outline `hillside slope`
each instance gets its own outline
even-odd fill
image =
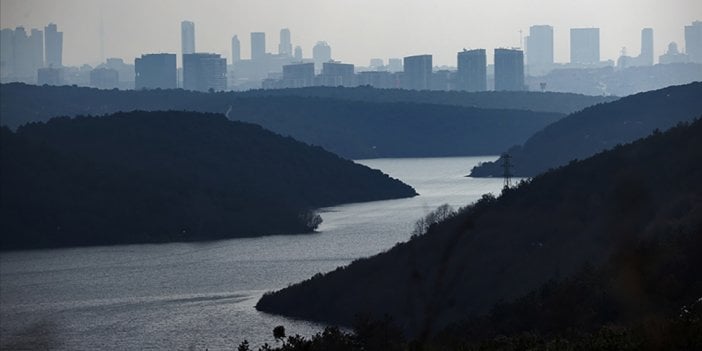
[[[186,112],[132,112],[103,117],[56,118],[46,123],[24,125],[15,132],[2,128],[1,219],[3,249],[227,238],[268,234],[309,232],[315,228],[319,219],[310,210],[335,204],[415,196],[412,188],[380,172],[341,158],[322,149],[279,136],[255,125],[230,121],[221,115]]]
[[[665,130],[682,121],[689,121],[702,115],[702,81],[686,85],[675,86],[625,97],[617,101],[590,107],[570,115],[546,127],[529,138],[523,145],[510,148],[507,152],[512,157],[513,175],[521,177],[529,177],[566,163],[574,159],[583,159],[622,143],[626,143],[648,135],[656,129]],[[503,160],[499,159],[475,167],[471,172],[472,177],[501,176]]]
[[[496,303],[514,300],[538,288],[549,280],[572,276],[588,264],[598,267],[638,240],[664,240],[669,233],[678,232],[699,236],[702,225],[702,138],[702,120],[687,127],[679,127],[594,156],[542,174],[497,198],[488,196],[441,222],[430,226],[427,232],[380,255],[356,261],[350,265],[266,295],[257,304],[258,310],[300,318],[350,325],[357,314],[376,318],[388,314],[410,335],[429,335],[452,323],[487,313]],[[623,280],[634,293],[641,282]],[[702,293],[688,290],[685,296]]]
[[[227,113],[230,119],[254,123],[280,134],[311,144],[321,146],[348,159],[391,157],[455,156],[496,154],[509,147],[524,141],[535,132],[563,117],[563,113],[547,111],[569,111],[613,99],[569,94],[492,92],[481,93],[419,92],[365,88],[318,88],[265,91],[214,93],[202,93],[179,90],[125,91],[70,87],[32,86],[20,84],[4,84],[0,86],[2,124],[14,128],[27,122],[44,121],[56,116],[99,115],[136,110],[180,110],[219,113]]]

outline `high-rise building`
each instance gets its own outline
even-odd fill
[[[530,27],[529,35],[526,39],[526,61],[530,69],[533,70],[532,74],[539,74],[539,75],[547,73],[554,63],[554,44],[553,27],[546,25],[535,25]]]
[[[314,63],[296,63],[298,64],[283,65],[283,76],[282,83],[284,88],[295,88],[312,86],[314,81],[315,75],[314,77],[315,72]]]
[[[45,55],[46,63],[45,61],[47,67],[55,67],[57,68],[62,67],[62,59],[63,37],[63,33],[57,31],[57,26],[51,22],[50,24],[46,26],[44,31],[45,39]]]
[[[291,56],[293,55],[291,40],[291,35],[289,29],[285,28],[280,30],[280,42],[278,48],[278,52],[280,55]]]
[[[336,62],[325,62],[323,65],[322,72],[320,76],[321,85],[326,86],[345,86],[349,87],[354,85],[355,81],[354,69],[355,69],[353,64],[347,64]]]
[[[226,89],[227,80],[226,69],[226,59],[217,54],[207,53],[193,53],[183,55],[183,87],[185,90],[204,91],[222,91]]]
[[[162,54],[145,54],[140,57],[135,59],[135,89],[173,89],[177,88],[177,79],[176,54],[160,53]]]
[[[313,48],[313,59],[316,70],[321,70],[323,62],[328,62],[332,60],[331,48],[326,41],[319,41]]]
[[[574,64],[589,65],[598,64],[600,60],[600,33],[599,28],[572,28],[570,31],[570,62]]]
[[[432,55],[417,55],[404,58],[404,70],[405,82],[404,86],[406,89],[419,90],[425,90],[430,89],[432,72]]]
[[[37,70],[44,67],[44,36],[43,31],[36,29],[32,29],[31,34],[29,38],[31,47],[33,63],[33,70],[35,76],[37,71]]]
[[[195,26],[193,22],[189,21],[181,21],[181,45],[183,55],[195,53],[196,48],[195,47]]]
[[[465,49],[457,54],[457,87],[460,90],[471,91],[471,92],[487,90],[486,51],[485,49],[466,50]]]
[[[251,60],[257,61],[265,59],[266,53],[265,32],[253,32],[250,34],[251,38]]]
[[[296,46],[294,50],[294,59],[297,61],[302,61],[303,57],[303,54],[301,46]]]
[[[689,59],[691,62],[702,63],[702,21],[695,21],[690,25],[685,26],[685,49]]]
[[[14,76],[14,30],[7,28],[0,31],[0,79],[3,82]]]
[[[523,51],[514,49],[494,49],[495,91],[518,91],[525,90],[524,77],[524,58]]]
[[[119,87],[119,73],[117,70],[108,68],[95,68],[90,73],[90,86],[101,89],[113,89]]]
[[[241,55],[240,42],[237,35],[234,35],[231,40],[232,60],[232,64],[238,63],[241,59]]]
[[[654,62],[654,51],[653,28],[643,28],[641,32],[641,52],[638,60],[640,65],[651,66]]]
[[[25,27],[18,27],[14,30],[13,37],[13,78],[16,80],[29,83],[35,81],[34,78],[37,73],[34,63],[34,51],[29,38],[24,28]]]

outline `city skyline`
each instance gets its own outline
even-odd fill
[[[105,57],[117,57],[130,61],[144,53],[168,52],[181,53],[180,22],[191,21],[196,24],[195,39],[198,52],[212,52],[220,54],[231,62],[231,39],[234,34],[243,39],[241,45],[241,58],[250,57],[249,33],[264,32],[273,40],[266,40],[265,52],[278,53],[278,33],[283,28],[290,28],[293,46],[301,46],[307,57],[311,57],[312,47],[319,41],[326,41],[333,49],[335,60],[366,66],[371,58],[403,57],[431,52],[435,66],[456,66],[456,53],[462,49],[488,48],[488,62],[493,62],[492,48],[522,47],[531,25],[551,25],[554,29],[554,58],[556,62],[569,62],[570,28],[591,27],[600,28],[601,60],[616,60],[623,46],[633,53],[641,51],[640,30],[646,27],[654,28],[654,58],[664,53],[669,43],[673,41],[684,50],[684,26],[702,17],[702,2],[678,0],[661,4],[653,1],[623,1],[606,7],[608,11],[596,14],[597,1],[569,1],[568,11],[556,11],[566,6],[554,0],[539,1],[543,6],[535,10],[517,1],[500,1],[466,4],[457,1],[423,2],[405,2],[389,1],[378,4],[372,1],[374,11],[362,10],[372,3],[364,0],[352,4],[344,3],[329,4],[316,0],[289,3],[269,0],[264,5],[239,2],[208,1],[203,3],[185,2],[169,2],[166,8],[163,1],[92,2],[80,0],[64,0],[52,2],[6,0],[0,3],[0,24],[4,29],[20,26],[43,29],[46,24],[55,22],[64,34],[63,60],[65,65],[97,64],[100,58],[99,11],[102,3],[104,16],[105,40]],[[507,5],[514,10],[507,13],[494,12]],[[363,24],[363,30],[349,30],[351,25]],[[158,11],[158,21],[145,20]],[[375,30],[381,23],[386,27],[384,31]],[[77,11],[86,16],[70,17]],[[128,25],[124,25],[124,18],[131,18]],[[307,16],[295,16],[304,10]],[[308,21],[309,16],[314,16],[316,21]],[[142,11],[132,11],[137,5]]]

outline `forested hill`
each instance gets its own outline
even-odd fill
[[[513,167],[512,174],[521,177],[530,177],[573,160],[586,158],[606,149],[646,136],[656,129],[665,130],[682,121],[689,121],[702,115],[702,82],[697,82],[686,85],[675,86],[625,97],[617,101],[590,107],[570,115],[546,127],[529,138],[523,145],[510,148],[507,152],[512,158]],[[492,161],[475,167],[470,174],[475,177],[501,176],[503,160]]]
[[[621,320],[642,315],[633,313],[676,313],[683,304],[702,295],[700,280],[694,277],[701,252],[691,255],[689,250],[699,250],[702,223],[702,120],[688,126],[681,126],[542,174],[497,198],[488,196],[455,214],[442,210],[427,217],[420,229],[435,219],[448,218],[428,227],[427,232],[374,257],[358,260],[348,266],[264,296],[257,305],[258,310],[300,318],[350,325],[357,314],[380,318],[387,313],[406,331],[415,336],[428,336],[451,323],[486,313],[498,302],[508,302],[535,290],[551,279],[558,281],[583,270],[588,264],[596,268],[607,262],[615,262],[612,275],[603,275],[605,283],[612,277],[613,287],[591,286],[607,289],[610,300],[600,300],[599,291],[578,291],[585,278],[576,277],[558,288],[524,300],[544,305],[524,303],[507,307],[485,323],[511,332],[528,331],[530,326],[544,329],[566,319],[577,331],[578,323],[595,323],[616,316]],[[539,318],[540,306],[544,307],[543,324]],[[458,329],[459,334],[470,334],[470,330]],[[610,303],[616,303],[613,310],[607,310]],[[579,295],[591,300],[577,301]]]
[[[538,112],[510,109],[517,100],[536,109],[553,110],[549,105],[560,103],[561,99],[578,107],[600,102],[603,98],[564,94],[513,93],[521,98],[514,98],[511,93],[488,93],[473,95],[466,93],[454,93],[471,101],[492,101],[476,106],[487,105],[501,109],[487,109],[446,104],[439,97],[455,94],[446,92],[428,92],[390,91],[367,88],[317,88],[306,90],[257,91],[245,93],[201,93],[178,90],[125,91],[69,87],[32,86],[20,84],[3,84],[0,89],[3,99],[0,109],[3,124],[14,128],[29,121],[44,121],[56,116],[99,115],[135,110],[181,110],[220,113],[228,112],[229,119],[255,123],[273,131],[328,150],[350,159],[390,157],[458,156],[496,154],[513,145],[523,142],[535,132],[563,117],[562,113]],[[356,92],[363,92],[362,96],[399,96],[396,102],[355,101]],[[420,97],[423,93],[435,97],[438,103],[414,103],[434,100]],[[334,97],[295,96],[306,92]]]
[[[488,109],[511,109],[561,113],[568,114],[596,104],[614,101],[618,97],[608,96],[593,96],[569,93],[514,91],[494,91],[480,92],[412,90],[396,89],[378,89],[366,86],[349,88],[339,87],[315,87],[291,89],[263,90],[254,90],[238,93],[242,96],[251,97],[291,96],[330,98],[347,100],[386,103],[391,102],[405,102],[450,105]]]
[[[408,197],[416,195],[412,188],[380,172],[344,159],[322,149],[274,134],[256,125],[230,121],[221,115],[186,112],[130,112],[101,117],[55,118],[46,123],[35,123],[23,126],[14,132],[2,127],[1,199],[2,249],[229,238],[280,233],[299,233],[312,231],[320,221],[311,210],[318,207],[344,203]]]

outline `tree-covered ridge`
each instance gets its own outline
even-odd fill
[[[476,337],[457,337],[457,341],[471,343],[495,336],[489,333],[492,327],[498,333],[515,333],[515,338],[530,327],[545,337],[565,318],[571,318],[562,326],[577,329],[581,323],[594,332],[609,321],[625,323],[629,317],[639,321],[658,312],[670,318],[682,306],[702,296],[700,281],[697,277],[702,236],[702,120],[689,125],[677,127],[665,133],[658,132],[646,138],[548,172],[505,192],[498,198],[489,195],[442,221],[428,226],[427,232],[380,255],[356,261],[350,265],[266,295],[257,304],[258,310],[335,324],[351,325],[355,315],[369,315],[377,319],[387,314],[394,318],[399,328],[412,337],[424,340],[450,325],[493,312],[495,316],[476,322],[488,326],[484,333],[476,332]],[[575,275],[588,265],[595,267],[591,285],[587,274]],[[556,288],[535,292],[550,280],[560,285]],[[503,307],[502,315],[493,305],[518,301]],[[572,295],[583,284],[589,288],[580,295]]]
[[[627,143],[647,135],[656,130],[665,130],[683,121],[689,121],[702,115],[702,83],[697,82],[686,85],[675,86],[625,97],[613,102],[593,106],[572,114],[546,127],[529,138],[523,145],[511,147],[507,152],[512,158],[513,167],[512,171],[514,175],[524,177],[534,176],[551,168],[563,165],[574,159],[583,159],[622,143]],[[502,176],[503,159],[492,162],[488,162],[476,167],[470,172],[473,177]]]
[[[352,159],[386,157],[456,156],[496,154],[513,145],[524,141],[535,132],[563,117],[562,113],[519,110],[513,107],[530,108],[534,110],[559,110],[550,106],[571,103],[578,108],[610,99],[567,94],[494,92],[478,94],[439,92],[419,92],[365,88],[315,88],[296,90],[202,93],[179,90],[124,91],[69,87],[33,86],[20,84],[0,84],[2,124],[15,128],[27,122],[42,121],[58,116],[99,115],[136,110],[175,110],[226,113],[230,119],[254,123],[280,134],[289,136],[312,145],[318,145],[343,157]],[[523,101],[523,106],[513,103]],[[446,96],[453,97],[444,102]],[[394,98],[381,98],[386,95]]]
[[[33,123],[20,127],[15,134],[7,128],[2,128],[2,198],[0,216],[3,249],[81,245],[214,239],[281,233],[309,232],[319,224],[319,218],[310,210],[335,204],[415,196],[412,188],[380,172],[341,158],[320,148],[277,135],[256,125],[229,121],[222,115],[168,111],[164,112],[131,112],[102,117],[55,118],[45,123]]]
[[[293,96],[326,98],[383,103],[406,102],[474,107],[486,109],[511,109],[562,113],[566,114],[581,110],[589,106],[613,101],[619,98],[612,96],[593,96],[569,93],[548,92],[510,91],[489,91],[483,92],[411,90],[397,89],[379,89],[366,86],[359,87],[314,87],[291,89],[263,90],[255,90],[239,93],[243,96]]]

